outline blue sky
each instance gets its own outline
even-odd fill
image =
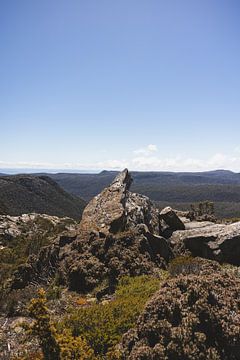
[[[68,169],[120,169],[127,166],[131,169],[146,170],[202,170],[225,168],[240,171],[240,1],[232,0],[123,0],[119,1],[107,0],[40,0],[1,0],[0,5],[0,112],[1,131],[0,152],[0,168],[10,167]]]

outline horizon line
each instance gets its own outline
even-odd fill
[[[0,174],[7,175],[25,174],[40,173],[49,173],[56,174],[61,173],[91,174],[99,174],[103,172],[120,172],[124,170],[118,168],[106,169],[78,169],[74,168],[70,169],[62,168],[40,168],[22,167],[12,168],[0,168]],[[224,168],[215,168],[217,169],[205,170],[175,170],[177,171],[171,170],[145,170],[127,169],[131,172],[138,172],[145,173],[143,172],[164,173],[200,173],[219,172],[223,171],[226,172],[230,172],[235,174],[239,174],[239,172]]]

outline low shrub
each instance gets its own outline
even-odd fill
[[[86,298],[82,297],[79,297],[75,300],[76,304],[76,305],[80,306],[84,306],[88,304],[88,302]]]
[[[30,336],[34,336],[38,338],[41,348],[44,360],[68,360],[73,359],[90,360],[94,360],[95,358],[93,350],[89,347],[85,339],[81,337],[73,337],[70,331],[66,329],[60,333],[57,332],[55,327],[51,320],[47,306],[46,307],[47,301],[45,290],[41,289],[38,292],[38,297],[31,300],[29,308],[29,314],[35,321],[30,325],[25,323],[25,327]]]
[[[60,299],[61,297],[62,290],[60,286],[57,286],[53,284],[54,285],[49,286],[47,290],[46,295],[48,300],[53,300]]]
[[[204,360],[239,360],[240,346],[240,279],[226,272],[222,271],[214,273],[198,275],[178,276],[167,281],[155,295],[148,304],[138,320],[136,328],[131,330],[124,335],[121,344],[123,360],[155,360],[159,359],[166,360],[191,360],[195,359]]]
[[[211,272],[221,270],[221,266],[215,261],[204,259],[203,258],[188,256],[179,256],[170,261],[168,268],[168,273],[169,271],[170,276],[187,275],[193,274],[197,275],[203,272],[208,273],[206,272]]]
[[[122,335],[129,329],[134,326],[139,315],[143,309],[146,302],[159,288],[160,280],[153,277],[144,275],[137,277],[125,277],[121,279],[117,287],[114,299],[106,303],[95,304],[89,307],[81,308],[77,310],[72,310],[72,313],[64,319],[60,326],[59,330],[66,328],[71,329],[72,335],[84,337],[89,345],[94,351],[96,356],[102,359],[106,359],[106,355],[110,359],[116,359],[117,357],[114,347],[120,340]],[[161,275],[166,278],[166,271]]]
[[[35,294],[37,289],[33,286],[29,286],[23,289],[13,290],[11,291],[7,288],[3,288],[5,287],[0,288],[0,313],[2,313],[6,316],[10,317],[19,316],[26,316],[28,312],[27,307],[27,305]]]

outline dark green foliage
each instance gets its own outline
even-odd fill
[[[203,360],[239,360],[240,338],[240,279],[224,271],[216,271],[199,275],[179,276],[167,281],[153,297],[138,320],[137,327],[124,335],[121,346],[123,359],[132,360],[192,360],[196,359]]]
[[[196,204],[192,204],[190,205],[191,217],[192,219],[201,220],[214,220],[215,209],[214,204],[213,202],[209,201],[205,201]]]
[[[54,300],[59,299],[61,298],[62,288],[59,286],[57,286],[53,284],[51,284],[47,289],[46,296],[48,300]]]

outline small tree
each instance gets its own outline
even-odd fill
[[[214,215],[215,211],[214,207],[214,203],[213,202],[209,202],[209,211],[210,215]]]
[[[204,211],[204,203],[200,202],[199,204],[198,211],[198,216],[202,216]]]
[[[68,360],[72,359],[77,360],[94,360],[95,358],[93,350],[88,345],[85,339],[81,337],[73,337],[70,330],[66,329],[62,334],[58,334],[55,327],[52,323],[47,306],[47,300],[45,291],[41,288],[38,292],[38,297],[31,300],[29,308],[30,316],[35,319],[34,323],[28,327],[28,331],[31,335],[36,336],[39,340],[43,355],[45,360]]]
[[[39,341],[45,360],[60,360],[60,347],[56,339],[56,331],[55,327],[51,324],[50,317],[46,304],[47,302],[45,290],[41,289],[38,292],[38,297],[31,300],[29,308],[29,313],[32,318],[36,320],[34,322],[29,328],[29,333],[33,335],[38,337]]]

